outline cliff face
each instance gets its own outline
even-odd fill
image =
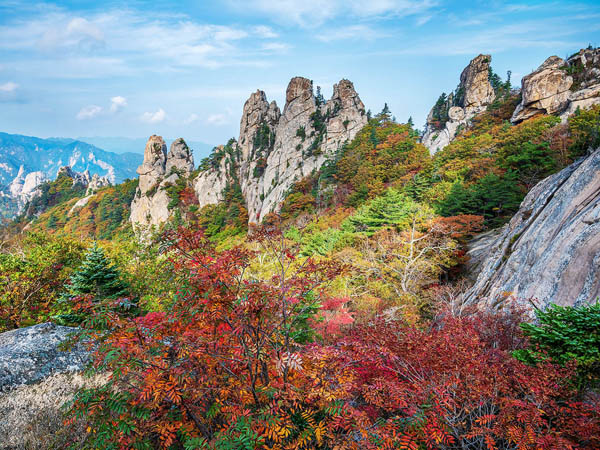
[[[600,49],[583,49],[565,60],[556,56],[550,56],[536,71],[522,78],[522,101],[517,107],[511,119],[514,124],[540,113],[551,114],[559,114],[564,118],[572,114],[579,108],[587,108],[600,102]]]
[[[481,271],[474,285],[464,296],[467,301],[493,307],[498,305],[508,296],[514,296],[520,301],[535,299],[537,304],[543,308],[551,302],[561,305],[576,305],[594,302],[600,295],[600,273],[597,268],[600,261],[600,148],[587,157],[575,163],[556,174],[547,178],[534,187],[526,197],[517,213],[493,243],[487,246],[488,257],[483,261]]]
[[[483,111],[495,99],[495,93],[489,81],[489,75],[491,56],[481,54],[472,60],[460,75],[460,82],[456,91],[448,96],[447,101],[443,104],[434,106],[427,117],[426,127],[422,142],[433,154],[448,145],[455,137],[460,127],[465,125],[476,115]],[[448,115],[446,123],[440,123],[440,115]]]
[[[177,181],[180,176],[188,176],[194,168],[193,155],[183,139],[179,138],[173,142],[168,154],[166,144],[161,136],[152,135],[149,139],[145,147],[143,164],[136,170],[139,175],[139,184],[131,208],[130,220],[135,228],[157,225],[166,221],[170,214],[168,207],[170,199],[165,188]]]
[[[364,106],[350,81],[342,80],[335,85],[332,98],[326,102],[319,96],[315,96],[312,82],[306,78],[296,77],[291,80],[286,91],[286,103],[282,113],[274,101],[269,103],[264,92],[258,91],[252,94],[245,104],[240,124],[240,135],[237,143],[231,143],[229,152],[222,151],[218,159],[213,159],[213,165],[200,173],[194,184],[201,206],[219,201],[222,197],[221,193],[228,182],[232,182],[232,177],[237,177],[247,204],[250,222],[260,222],[269,212],[277,211],[279,205],[294,182],[316,170],[347,141],[351,140],[367,121]]]

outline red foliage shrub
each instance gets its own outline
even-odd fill
[[[337,355],[339,367],[354,367],[355,378],[347,393],[346,402],[352,406],[352,425],[362,432],[362,449],[396,448],[461,449],[465,448],[512,449],[543,449],[600,448],[600,405],[580,402],[569,380],[572,375],[572,368],[564,368],[547,363],[533,367],[524,365],[512,357],[508,351],[513,344],[507,339],[491,339],[486,326],[494,321],[485,315],[467,318],[447,317],[431,329],[423,330],[406,326],[399,322],[378,322],[367,326],[357,327],[339,344],[329,349]],[[504,330],[508,336],[512,334],[512,326],[507,318],[499,320],[507,324]]]

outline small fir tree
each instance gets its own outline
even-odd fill
[[[111,299],[116,299],[127,295],[127,286],[121,279],[119,271],[114,267],[106,256],[101,248],[96,244],[88,251],[82,264],[72,275],[70,279],[71,283],[68,288],[68,296],[73,297],[79,295],[92,295],[96,300]]]
[[[90,296],[93,302],[97,303],[124,298],[120,303],[120,307],[134,315],[139,312],[133,303],[128,298],[128,285],[122,280],[118,270],[105,255],[102,249],[95,244],[87,252],[82,263],[70,277],[70,282],[65,293],[58,299],[59,311],[54,320],[63,325],[76,325],[82,322],[84,317],[79,314],[74,314],[72,310],[73,298]]]

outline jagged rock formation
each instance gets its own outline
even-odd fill
[[[78,200],[71,208],[68,213],[69,217],[76,211],[84,207],[88,203],[91,198],[100,188],[111,185],[110,181],[107,176],[101,178],[98,174],[94,174],[90,178],[89,171],[85,171],[83,175],[84,177],[84,186],[87,186],[86,192],[84,197]],[[74,184],[79,181],[74,179]]]
[[[334,86],[332,98],[325,102],[321,96],[314,94],[312,81],[301,77],[295,77],[289,83],[286,93],[286,103],[282,113],[274,102],[269,103],[264,92],[258,91],[252,94],[245,104],[240,124],[239,142],[228,145],[234,151],[215,153],[218,157],[211,161],[212,165],[204,170],[195,181],[195,188],[201,206],[216,202],[222,198],[222,190],[235,176],[240,184],[247,205],[250,222],[259,222],[270,212],[276,211],[293,183],[317,169],[347,141],[351,140],[367,121],[364,106],[350,81],[342,80]]]
[[[136,170],[139,175],[139,184],[131,208],[130,220],[135,229],[159,224],[166,221],[170,214],[168,207],[170,200],[166,187],[174,183],[182,176],[188,176],[194,169],[193,157],[190,149],[182,138],[176,139],[172,144],[168,154],[166,144],[161,136],[152,135],[148,140],[145,148],[143,164]]]
[[[522,101],[517,107],[511,119],[514,124],[541,113],[548,114],[560,114],[563,119],[574,113],[579,108],[587,108],[600,102],[600,49],[583,49],[570,57],[566,61],[556,56],[550,56],[536,71],[522,78]]]
[[[60,350],[60,346],[75,329],[46,323],[14,330],[0,334],[0,449],[50,448],[54,443],[56,448],[64,448],[75,431],[64,426],[60,409],[65,402],[71,399],[75,391],[82,387],[90,387],[103,381],[103,376],[94,379],[84,378],[81,374],[89,358],[89,353],[80,345],[68,350]],[[59,443],[57,438],[62,432],[64,441]]]
[[[111,185],[111,182],[108,176],[99,176],[98,174],[90,175],[90,171],[79,172],[73,171],[70,166],[64,166],[58,169],[57,178],[64,176],[71,178],[74,186],[78,185],[86,187],[86,196],[92,194],[102,187]]]
[[[488,250],[489,255],[482,265],[482,269],[474,285],[465,295],[465,300],[488,307],[495,307],[510,295],[523,302],[532,299],[543,309],[551,302],[563,305],[577,305],[595,302],[600,295],[600,164],[600,148],[586,158],[579,161],[540,182],[531,190],[522,203],[519,210]]]
[[[21,165],[17,175],[10,184],[8,190],[11,197],[16,201],[18,210],[20,210],[32,199],[39,194],[38,186],[48,179],[43,172],[39,171],[31,172],[26,174],[23,164]]]
[[[236,142],[234,141],[226,146],[220,145],[213,150],[213,155],[222,155],[212,161],[217,165],[205,168],[198,176],[194,181],[194,189],[198,198],[200,207],[211,204],[215,204],[223,200],[223,191],[236,175],[237,159],[227,152],[232,149],[232,145],[236,147]]]
[[[446,101],[433,107],[428,116],[424,135],[422,141],[432,154],[448,145],[454,138],[459,131],[459,127],[464,126],[476,115],[483,111],[495,98],[494,90],[489,80],[489,75],[491,59],[490,55],[481,54],[469,62],[471,63],[461,73],[459,84],[455,92],[449,95]]]

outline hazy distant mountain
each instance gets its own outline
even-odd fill
[[[77,140],[65,138],[53,138],[45,139],[20,135],[0,133],[0,217],[11,216],[22,207],[24,202],[30,199],[38,185],[47,180],[54,180],[60,167],[69,166],[75,171],[80,172],[88,171],[92,175],[106,176],[111,183],[119,183],[128,178],[137,178],[136,169],[142,162],[142,155],[135,153],[126,153],[118,154],[106,151],[88,143]]]
[[[147,138],[104,137],[103,137],[78,137],[77,139],[94,145],[111,152],[120,153],[130,152],[143,154]],[[190,140],[186,140],[187,145],[193,150],[193,154],[197,161],[209,155],[214,146],[208,143]],[[174,139],[165,138],[168,147]]]

